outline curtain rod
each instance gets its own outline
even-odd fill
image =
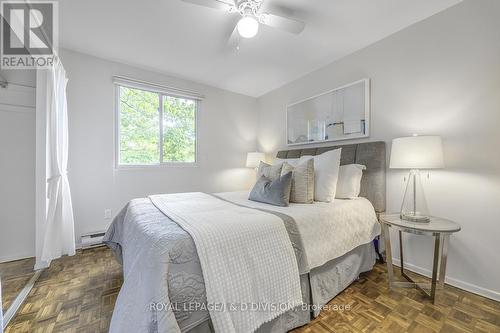
[[[25,84],[21,84],[7,81],[8,80],[0,79],[0,88],[6,88],[9,86],[15,86],[29,88],[36,89],[36,86],[29,85]]]

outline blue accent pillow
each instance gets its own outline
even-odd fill
[[[272,180],[262,175],[257,181],[250,193],[249,200],[265,203],[277,206],[288,206],[289,204],[291,187],[292,176],[292,172],[288,172],[287,174],[281,176],[275,180]]]

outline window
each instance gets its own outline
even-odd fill
[[[118,165],[122,166],[133,165],[154,165],[174,163],[196,163],[196,116],[198,104],[196,99],[174,96],[170,94],[121,85],[117,85],[118,122],[117,126],[118,132]]]

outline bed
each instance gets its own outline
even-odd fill
[[[363,272],[371,270],[377,258],[373,240],[381,233],[376,214],[385,211],[385,142],[371,142],[367,143],[283,151],[278,152],[277,157],[283,159],[319,154],[342,146],[341,164],[362,164],[367,167],[362,178],[360,198],[352,200],[336,200],[332,203],[292,204],[288,207],[277,207],[247,200],[248,192],[244,191],[212,194],[178,194],[179,199],[189,195],[190,202],[206,200],[208,206],[234,207],[235,213],[250,212],[273,217],[286,225],[297,261],[298,279],[302,303],[309,306],[295,306],[283,311],[254,329],[258,332],[284,332],[306,324],[321,311],[322,307],[348,286]],[[200,259],[203,254],[197,248],[191,236],[172,215],[165,213],[154,197],[131,200],[114,220],[106,234],[105,241],[123,265],[124,283],[117,299],[109,332],[216,332],[210,313],[214,314],[217,310],[207,308],[207,287]],[[218,282],[233,283],[234,277],[221,275]],[[258,248],[244,251],[258,253]]]

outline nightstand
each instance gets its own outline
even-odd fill
[[[382,214],[379,219],[382,227],[383,234],[385,241],[385,245],[387,268],[390,288],[396,287],[411,288],[416,288],[420,290],[434,302],[437,287],[444,288],[449,239],[451,234],[461,230],[460,225],[450,220],[434,217],[427,223],[421,223],[402,220],[398,214]],[[432,276],[431,283],[418,283],[414,281],[405,273],[404,268],[402,233],[403,232],[434,237],[434,254]],[[401,274],[407,281],[396,281],[394,276],[392,260],[391,240],[390,239],[389,228],[396,229],[399,233],[399,242],[400,260],[401,264],[400,268]]]

